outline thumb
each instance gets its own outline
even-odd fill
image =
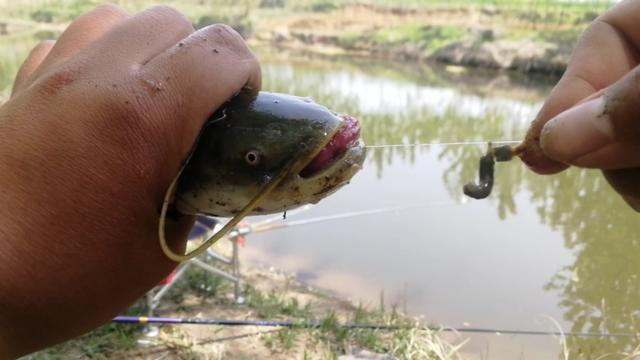
[[[640,167],[640,67],[636,67],[618,81],[602,91],[600,95],[577,105],[561,113],[545,124],[541,132],[540,145],[545,154],[550,158],[554,160],[581,167],[607,169],[618,169],[636,167]]]

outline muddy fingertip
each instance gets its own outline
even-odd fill
[[[553,160],[547,156],[540,144],[540,140],[541,136],[537,137],[526,138],[523,142],[514,149],[514,153],[520,158],[525,165],[535,172],[542,175],[548,175],[557,173],[566,169],[569,165]]]

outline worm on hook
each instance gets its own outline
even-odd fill
[[[492,145],[489,141],[487,153],[479,159],[479,183],[477,184],[470,182],[464,185],[463,190],[464,194],[475,199],[484,199],[490,195],[494,182],[495,161],[499,162],[508,161],[512,159],[515,153],[511,146],[505,145],[495,148]]]

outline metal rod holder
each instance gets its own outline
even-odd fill
[[[147,292],[146,296],[147,314],[151,317],[163,298],[180,279],[189,268],[194,265],[210,273],[220,277],[234,284],[234,303],[239,304],[245,303],[242,294],[241,276],[240,267],[238,238],[251,232],[250,228],[235,229],[229,234],[228,239],[232,244],[232,254],[231,258],[227,258],[210,249],[206,251],[205,255],[198,258],[194,258],[183,263],[177,271],[169,283],[158,289],[157,287]],[[204,261],[205,259],[219,262],[231,266],[231,274]],[[196,225],[202,227],[202,223]]]

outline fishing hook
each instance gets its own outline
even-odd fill
[[[464,185],[463,190],[464,194],[475,199],[483,199],[489,196],[492,190],[494,183],[494,178],[495,162],[501,162],[510,161],[517,152],[509,145],[505,145],[494,148],[491,142],[489,142],[486,154],[480,158],[479,163],[478,184],[471,182]]]

